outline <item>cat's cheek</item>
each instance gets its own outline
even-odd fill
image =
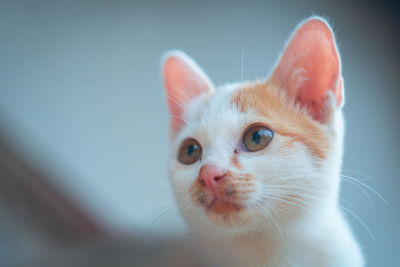
[[[193,182],[189,188],[188,193],[192,202],[196,207],[204,209],[213,201],[213,195],[210,191],[204,190],[203,191],[200,185],[197,181],[197,180]]]
[[[186,203],[191,200],[188,198],[188,191],[194,179],[193,177],[196,177],[196,170],[198,169],[195,165],[184,165],[180,163],[174,158],[170,164],[169,179],[173,188],[178,204]]]

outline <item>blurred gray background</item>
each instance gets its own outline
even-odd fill
[[[241,80],[241,55],[244,51],[244,80],[250,80],[266,76],[269,72],[289,35],[299,21],[313,14],[322,15],[330,21],[335,32],[341,54],[346,91],[345,117],[347,122],[347,132],[345,141],[344,174],[356,178],[381,194],[387,200],[388,206],[366,187],[343,181],[341,194],[342,204],[366,256],[368,266],[397,266],[400,214],[400,161],[400,109],[399,4],[389,1],[372,2],[327,1],[92,1],[0,1],[0,133],[6,144],[18,155],[46,175],[46,179],[97,223],[112,232],[132,233],[145,231],[153,233],[181,233],[185,227],[174,208],[167,177],[168,139],[168,114],[159,72],[159,58],[167,49],[182,49],[194,58],[217,84]],[[8,216],[3,212],[0,219]]]

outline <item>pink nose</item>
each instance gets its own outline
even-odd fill
[[[218,181],[220,181],[226,174],[226,170],[218,167],[214,165],[203,165],[200,170],[199,173],[199,183],[211,189],[215,189],[218,185]]]

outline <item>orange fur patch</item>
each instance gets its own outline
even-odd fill
[[[244,84],[241,90],[239,90],[233,95],[232,102],[241,112],[246,112],[252,110],[261,116],[266,118],[270,123],[272,130],[283,136],[287,136],[303,144],[318,158],[325,158],[330,147],[328,137],[320,124],[305,113],[300,111],[285,95],[282,90],[277,84],[272,81],[266,82],[259,82]]]
[[[249,194],[255,192],[255,185],[253,182],[254,178],[249,174],[239,174],[228,171],[226,176],[218,182],[218,187],[213,192],[209,189],[197,179],[193,182],[189,189],[189,194],[194,205],[203,208],[209,218],[218,225],[226,227],[231,227],[249,220],[249,217],[244,204],[249,197]]]
[[[242,170],[242,166],[240,164],[238,160],[238,155],[236,152],[231,159],[231,163],[236,169],[241,170]]]

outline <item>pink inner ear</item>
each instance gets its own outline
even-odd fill
[[[172,119],[171,120],[171,129],[173,134],[180,130],[183,124],[181,117],[185,107],[190,101],[201,94],[212,90],[212,86],[210,81],[201,69],[187,56],[181,52],[175,52],[166,57],[163,69],[164,84],[167,91],[168,99],[168,103]]]
[[[320,121],[324,120],[324,114],[327,90],[331,90],[336,97],[336,105],[340,106],[342,99],[342,88],[340,76],[340,62],[333,34],[328,25],[322,19],[314,18],[307,21],[299,27],[290,41],[283,55],[277,68],[274,73],[274,77],[278,79],[284,89],[286,89],[289,96],[295,98],[297,102],[309,108],[311,114],[316,120]]]

